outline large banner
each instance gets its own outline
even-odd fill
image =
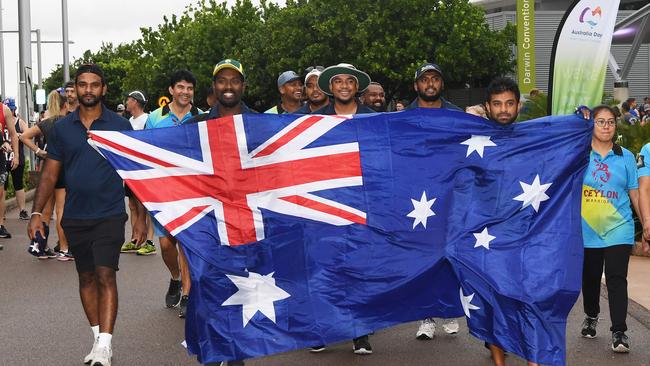
[[[550,117],[506,126],[461,112],[438,109],[420,109],[395,113],[343,116],[248,114],[169,128],[126,132],[90,131],[94,143],[156,219],[181,241],[190,265],[192,285],[186,321],[187,348],[203,363],[254,357],[352,339],[389,326],[433,316],[447,318],[466,315],[471,334],[530,360],[545,364],[565,365],[565,321],[579,294],[583,248],[580,216],[582,182],[590,148],[592,124],[575,116]]]
[[[517,0],[517,76],[520,89],[522,93],[527,94],[536,86],[535,62],[535,0]]]
[[[560,115],[572,113],[578,105],[586,105],[592,107],[601,103],[605,78],[611,43],[620,0],[579,0],[574,2],[565,15],[557,31],[553,51],[549,84],[549,113],[553,115]]]

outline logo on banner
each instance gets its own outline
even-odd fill
[[[579,19],[580,23],[585,23],[589,24],[592,28],[596,26],[599,22],[602,17],[602,9],[598,6],[592,11],[590,7],[587,7],[582,11]]]

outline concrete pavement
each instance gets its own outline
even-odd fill
[[[26,221],[17,221],[17,211],[7,212],[7,227],[13,235],[12,239],[0,239],[5,248],[0,255],[0,365],[14,366],[31,365],[82,365],[81,361],[92,345],[91,332],[83,314],[77,291],[76,274],[73,263],[53,260],[38,260],[27,254]],[[176,309],[165,309],[163,298],[168,284],[169,276],[159,255],[144,257],[122,255],[118,279],[120,298],[120,307],[114,340],[114,365],[198,365],[180,345],[183,339],[183,320],[178,318]],[[331,365],[380,366],[389,365],[491,365],[489,354],[483,347],[482,343],[468,334],[465,321],[461,319],[461,332],[453,337],[439,331],[433,341],[418,341],[414,339],[417,323],[406,324],[377,332],[371,339],[375,353],[370,356],[355,356],[351,350],[351,342],[344,342],[331,346],[322,354],[312,354],[303,350],[247,361],[250,366],[308,365],[312,366]],[[599,338],[590,340],[579,337],[582,314],[580,300],[570,315],[567,330],[568,365],[650,365],[649,329],[650,317],[647,309],[631,302],[628,323],[633,352],[626,355],[612,353],[609,348],[609,320],[607,302],[603,297]],[[630,292],[640,304],[650,288],[646,283],[649,261],[633,258],[630,269]],[[525,365],[524,361],[509,355],[508,365]],[[57,242],[54,233],[51,243]]]

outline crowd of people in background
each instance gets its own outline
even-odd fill
[[[113,324],[99,326],[102,320],[88,314],[86,303],[93,292],[94,281],[113,277],[103,271],[88,277],[101,264],[77,242],[84,234],[67,222],[67,231],[62,223],[70,204],[76,210],[83,210],[66,200],[66,194],[79,195],[74,188],[66,187],[71,181],[67,174],[77,174],[65,164],[67,158],[63,152],[70,147],[60,145],[61,136],[51,137],[66,131],[60,122],[78,120],[86,125],[85,113],[92,112],[96,122],[123,121],[133,130],[173,127],[238,114],[257,113],[242,100],[248,83],[243,64],[233,59],[223,59],[215,65],[205,102],[210,110],[202,111],[194,99],[194,91],[198,86],[195,76],[187,69],[172,72],[167,92],[172,97],[169,103],[147,113],[149,101],[143,91],[135,90],[129,91],[113,113],[101,101],[107,90],[102,71],[95,65],[82,65],[74,80],[48,94],[47,109],[36,124],[31,127],[17,115],[15,101],[9,97],[3,101],[2,127],[5,131],[0,158],[0,188],[3,193],[9,178],[13,181],[20,219],[30,220],[30,214],[26,211],[23,178],[25,166],[25,147],[37,156],[36,170],[43,170],[45,160],[57,160],[57,168],[48,197],[39,197],[31,215],[28,252],[39,259],[55,258],[63,262],[76,262],[79,273],[82,299],[93,333],[93,348],[84,361],[96,365],[109,366],[112,355],[110,342]],[[368,74],[348,63],[340,63],[329,67],[315,66],[306,69],[303,76],[292,70],[283,71],[277,79],[278,101],[264,112],[271,114],[327,114],[348,115],[408,110],[418,108],[435,108],[463,112],[460,108],[445,98],[445,74],[436,63],[424,63],[417,68],[413,76],[414,100],[388,100],[381,84],[372,80]],[[627,273],[627,257],[633,240],[625,236],[625,244],[595,241],[586,235],[585,278],[585,319],[581,334],[589,339],[595,336],[598,317],[599,280],[602,273],[603,261],[616,261],[617,271],[606,271],[613,325],[612,350],[626,353],[629,349],[624,316],[627,302],[624,280]],[[189,268],[182,247],[175,238],[147,212],[129,188],[124,188],[133,236],[105,255],[114,258],[114,251],[145,256],[158,254],[153,237],[158,238],[162,259],[170,274],[169,286],[164,298],[165,307],[178,309],[180,318],[185,317],[191,285]],[[485,103],[467,106],[464,112],[481,117],[488,123],[508,125],[516,121],[522,106],[522,96],[515,81],[499,76],[488,86]],[[610,142],[616,126],[618,111],[610,107],[594,108],[595,120],[593,149],[598,155],[591,159],[602,161],[613,152],[611,159],[622,159],[618,165],[625,167],[631,165],[628,151]],[[620,118],[623,123],[645,125],[650,119],[650,97],[646,97],[642,104],[631,98],[621,104]],[[637,184],[637,175],[628,175],[624,186],[612,188],[622,190],[621,196],[629,197],[627,209],[632,201],[637,212],[649,211],[640,201]],[[421,321],[414,337],[421,340],[433,340],[436,329],[436,319],[428,318]],[[353,339],[354,354],[365,355],[372,353],[369,334]],[[499,346],[486,343],[496,365],[505,365],[504,351]],[[458,334],[459,326],[457,319],[444,319],[441,328],[448,334]],[[58,241],[52,250],[48,243],[50,221],[55,219]],[[12,237],[4,225],[4,200],[0,200],[0,238]],[[320,352],[326,349],[326,345],[313,345],[311,352]],[[245,361],[230,361],[227,365],[243,365]],[[108,267],[116,269],[117,261],[112,259]],[[624,220],[631,220],[631,212],[625,211]],[[35,216],[41,226],[32,226]],[[615,251],[603,249],[618,244]],[[147,228],[143,235],[140,223]],[[74,233],[73,239],[67,237],[68,232]],[[112,224],[119,228],[119,219]],[[51,148],[55,140],[59,147]]]

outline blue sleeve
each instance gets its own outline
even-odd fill
[[[650,143],[643,146],[641,150],[637,161],[638,173],[639,177],[650,176]]]
[[[142,129],[150,129],[154,127],[152,122],[151,117],[152,113],[150,113],[147,118],[145,124],[144,128]]]
[[[55,123],[51,131],[48,136],[47,141],[47,158],[59,161],[63,161],[64,156],[63,155],[64,151],[62,148],[60,139],[58,136],[58,131],[57,126],[60,124]]]
[[[630,151],[626,151],[625,158],[625,163],[627,175],[627,190],[638,189],[638,174],[637,165],[634,156]]]

